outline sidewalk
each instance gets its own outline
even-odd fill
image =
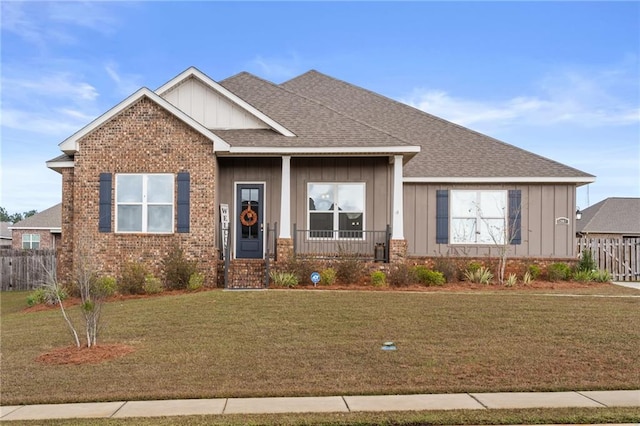
[[[19,420],[33,420],[75,418],[113,418],[200,415],[293,413],[409,411],[432,410],[481,409],[548,408],[571,407],[640,407],[640,390],[614,391],[547,392],[539,393],[490,393],[354,396],[307,397],[200,399],[147,401],[102,402],[96,403],[50,404],[0,407],[0,421]]]

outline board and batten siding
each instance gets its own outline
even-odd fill
[[[280,158],[264,157],[246,157],[230,158],[218,157],[219,177],[218,197],[219,203],[228,204],[230,217],[232,226],[235,226],[240,212],[235,212],[235,193],[236,183],[265,183],[264,201],[265,207],[265,213],[264,224],[272,224],[280,220],[281,184],[281,178],[282,162]]]
[[[392,168],[387,157],[364,158],[360,157],[339,158],[329,157],[314,158],[294,157],[291,161],[291,225],[296,224],[299,229],[306,229],[308,201],[307,196],[307,182],[328,183],[365,183],[366,188],[365,199],[365,229],[383,231],[391,221],[390,206],[392,190]],[[262,157],[232,158],[218,157],[219,186],[218,190],[219,202],[229,204],[231,220],[236,223],[239,212],[235,212],[234,199],[235,182],[262,182],[266,183],[265,194],[265,205],[266,209],[265,222],[271,224],[280,220],[281,182],[282,162],[281,158]]]
[[[165,99],[209,129],[268,129],[269,127],[263,122],[236,105],[214,90],[194,78],[189,78],[163,95]]]
[[[391,218],[392,168],[387,157],[354,157],[338,158],[330,157],[324,158],[291,158],[291,175],[292,191],[291,196],[292,224],[297,224],[298,229],[308,229],[307,216],[308,201],[307,196],[307,184],[311,182],[318,183],[365,183],[365,198],[364,229],[374,231],[384,231],[387,225],[391,223]]]
[[[541,185],[532,184],[506,185],[450,185],[419,183],[404,183],[404,232],[408,245],[408,255],[413,256],[437,256],[451,254],[457,254],[472,257],[478,257],[497,254],[497,248],[489,245],[436,244],[436,190],[504,190],[517,189],[521,190],[521,230],[522,240],[521,244],[511,246],[510,256],[519,257],[572,258],[576,256],[575,239],[575,185],[554,184]],[[556,218],[569,218],[569,224],[556,223]]]

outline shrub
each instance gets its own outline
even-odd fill
[[[293,273],[289,272],[285,272],[271,271],[270,273],[270,277],[273,283],[277,286],[283,287],[290,288],[296,287],[298,284],[298,280],[297,276]]]
[[[591,272],[597,270],[597,266],[592,254],[591,250],[586,249],[581,252],[580,259],[576,267],[576,271],[584,271]]]
[[[483,268],[483,265],[480,263],[476,261],[471,261],[468,265],[466,269],[466,271],[469,271],[474,273]]]
[[[356,284],[363,280],[363,266],[361,261],[355,257],[349,256],[342,256],[336,264],[336,275],[337,281],[343,284]]]
[[[37,288],[27,296],[26,301],[28,306],[30,307],[39,304],[44,304],[45,302],[45,296],[46,290],[43,288]]]
[[[575,281],[582,282],[588,282],[592,281],[593,274],[591,271],[587,270],[578,270],[573,274],[573,278]]]
[[[375,287],[384,287],[386,284],[386,274],[382,271],[373,271],[370,276],[371,280],[371,284]]]
[[[295,259],[291,259],[286,262],[282,269],[287,271],[295,276],[297,281],[296,285],[300,283],[309,283],[311,274],[321,269],[315,262],[306,260]]]
[[[320,284],[329,286],[335,284],[336,278],[336,271],[332,268],[328,268],[321,271],[320,276]]]
[[[116,293],[117,289],[117,282],[115,277],[109,276],[101,276],[95,280],[94,285],[95,294],[99,295],[101,297],[108,297],[112,296]]]
[[[145,277],[145,281],[143,287],[144,292],[147,294],[157,294],[163,292],[164,288],[160,279],[156,277],[152,274],[147,274]]]
[[[505,286],[510,287],[512,287],[516,285],[517,283],[517,276],[511,272],[505,281]]]
[[[415,275],[413,269],[407,265],[402,263],[397,265],[391,269],[388,278],[389,284],[393,286],[398,287],[408,286],[415,283],[416,281]]]
[[[533,278],[531,273],[528,269],[524,274],[523,278],[523,282],[526,286],[526,284],[530,284],[533,280]]]
[[[547,268],[547,274],[550,281],[554,281],[568,280],[571,276],[571,272],[570,267],[565,263],[560,262],[551,264]]]
[[[434,263],[433,270],[442,273],[447,283],[448,282],[453,282],[459,280],[461,274],[459,269],[455,261],[448,257],[438,257]]]
[[[205,277],[203,273],[198,272],[194,272],[190,277],[187,285],[187,289],[191,291],[200,290],[203,286]]]
[[[447,281],[442,273],[438,271],[434,271],[422,265],[419,265],[414,268],[414,273],[417,280],[421,283],[427,286],[439,286],[443,285]]]
[[[469,270],[465,271],[465,279],[470,282],[483,284],[488,285],[491,281],[493,279],[493,275],[489,269],[481,266],[478,270]]]
[[[531,264],[527,267],[527,271],[531,277],[531,281],[533,281],[539,278],[541,273],[541,267],[536,264]]]
[[[187,260],[182,249],[175,247],[164,260],[163,264],[165,276],[165,287],[169,289],[186,289],[193,274],[197,272],[197,265],[195,261]]]
[[[606,270],[598,270],[592,273],[592,277],[593,281],[604,283],[605,282],[611,282],[612,278],[610,273]]]
[[[134,262],[127,262],[122,267],[120,279],[118,283],[118,291],[122,294],[143,294],[144,290],[145,278],[148,273],[146,268],[142,263]]]

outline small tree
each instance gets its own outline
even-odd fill
[[[506,214],[506,206],[499,206],[507,218],[503,226],[497,226],[485,219],[481,211],[480,206],[476,206],[488,230],[488,234],[493,244],[497,248],[498,254],[498,280],[501,285],[505,283],[505,273],[511,246],[519,234],[519,230],[515,225],[520,221],[521,213],[521,205],[509,212],[509,215]]]
[[[113,294],[115,290],[115,280],[110,277],[99,277],[88,255],[83,254],[77,263],[73,276],[73,281],[80,296],[81,300],[81,310],[84,322],[86,341],[86,345],[90,348],[97,345],[102,308],[105,298]],[[61,310],[63,317],[74,339],[74,342],[79,349],[81,347],[81,343],[77,329],[67,314],[60,296],[63,290],[52,271],[45,268],[47,272],[47,281],[44,288],[53,293],[56,301]]]

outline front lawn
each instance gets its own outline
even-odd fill
[[[135,351],[122,357],[96,364],[52,365],[36,362],[38,355],[72,343],[59,311],[22,312],[16,299],[26,299],[26,293],[3,293],[1,318],[2,350],[1,405],[63,402],[144,399],[411,393],[640,389],[640,363],[636,354],[640,343],[640,294],[611,286],[604,291],[609,297],[585,294],[572,297],[534,293],[517,291],[496,293],[321,291],[283,291],[235,292],[213,291],[109,302],[104,308],[104,329],[99,342],[130,345]],[[380,350],[385,341],[394,341],[397,351]],[[78,314],[77,305],[70,312]]]

